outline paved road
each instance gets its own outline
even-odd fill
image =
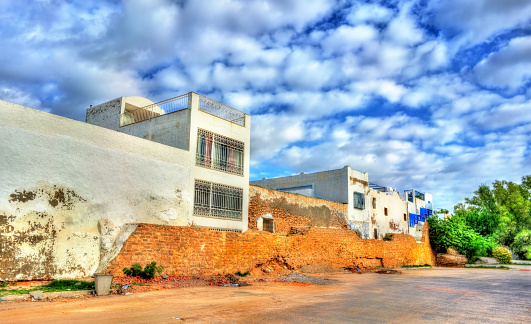
[[[516,270],[472,269],[445,269],[437,268],[404,270],[402,275],[369,273],[363,274],[337,274],[326,276],[341,281],[336,284],[325,286],[297,286],[284,284],[255,285],[248,287],[205,287],[158,291],[122,296],[99,297],[62,303],[0,303],[0,323],[54,323],[58,322],[83,323],[105,322],[120,323],[296,323],[451,323],[531,323],[531,273]]]

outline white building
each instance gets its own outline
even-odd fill
[[[400,233],[414,235],[418,241],[422,235],[422,226],[426,216],[431,215],[432,205],[432,196],[427,193],[422,193],[412,190],[401,195],[390,187],[383,187],[369,183],[368,173],[362,173],[345,166],[345,168],[312,173],[301,173],[297,175],[252,181],[252,185],[314,197],[348,204],[348,228],[359,232],[363,238],[382,238],[388,233]]]
[[[87,112],[87,124],[0,100],[0,206],[0,280],[85,277],[101,270],[117,254],[125,240],[136,227],[135,223],[148,223],[166,225],[207,227],[216,230],[241,232],[247,229],[250,134],[250,116],[194,92],[155,104],[141,97],[121,97],[91,108]]]
[[[194,188],[194,204],[190,204],[189,210],[190,218],[189,223],[201,227],[207,227],[240,232],[247,230],[248,212],[250,140],[250,116],[235,109],[196,93],[190,93],[157,103],[152,102],[142,97],[121,97],[87,109],[86,122],[184,150],[191,153],[185,162],[190,170],[189,188]]]

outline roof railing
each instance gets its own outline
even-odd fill
[[[126,111],[121,115],[122,119],[122,126],[128,125],[136,123],[166,114],[185,109],[187,109],[189,104],[189,94],[185,94],[172,98],[168,99],[139,108],[131,111]]]
[[[204,96],[199,94],[199,110],[206,112],[231,122],[245,127],[245,113],[226,105]]]

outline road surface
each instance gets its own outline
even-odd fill
[[[154,291],[129,295],[114,295],[65,301],[45,302],[28,302],[22,303],[0,302],[0,323],[7,323],[231,323],[424,323],[428,322],[445,323],[531,323],[531,272],[514,270],[434,268],[403,270],[403,274],[382,274],[370,273],[358,274],[342,273],[326,275],[327,278],[339,280],[339,283],[325,286],[312,285],[308,286],[283,283],[272,283],[240,287],[201,287]]]

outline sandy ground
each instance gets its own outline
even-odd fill
[[[115,295],[74,299],[58,299],[53,301],[19,302],[0,302],[0,323],[95,323],[177,323],[181,322],[198,323],[362,323],[370,322],[401,323],[423,323],[427,322],[448,323],[479,322],[484,323],[531,323],[531,273],[522,271],[483,269],[452,269],[436,268],[403,270],[402,274],[352,273],[327,274],[325,278],[336,279],[338,283],[327,285],[313,285],[288,282],[258,282],[242,287],[207,286],[137,292],[129,295]]]

